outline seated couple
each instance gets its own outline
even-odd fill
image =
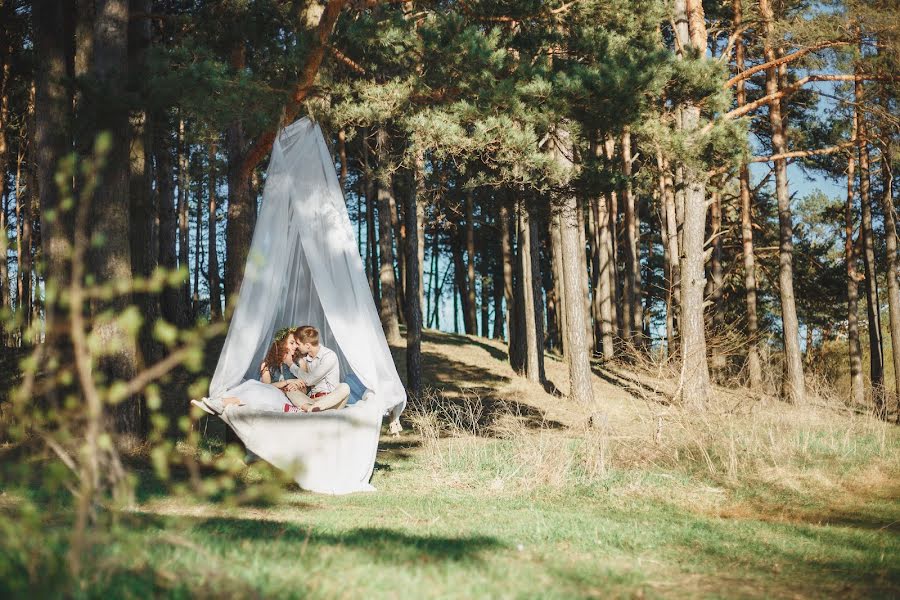
[[[340,382],[340,371],[337,353],[320,344],[318,331],[313,326],[303,326],[288,331],[286,335],[274,341],[260,367],[260,380],[276,387],[284,392],[290,403],[285,403],[284,412],[315,412],[345,407],[350,394],[349,385]]]
[[[220,414],[229,405],[249,405],[256,409],[283,412],[315,412],[343,408],[347,403],[350,393],[350,385],[340,382],[340,369],[337,354],[320,344],[318,331],[311,325],[288,330],[277,337],[270,347],[260,368],[260,381],[249,380],[230,390],[231,396],[219,399],[192,400],[192,404],[211,414]],[[295,354],[299,359],[299,366],[295,361]]]

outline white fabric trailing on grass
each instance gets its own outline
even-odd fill
[[[229,407],[222,416],[250,450],[273,465],[291,472],[300,486],[311,491],[336,494],[372,490],[370,483],[382,418],[388,412],[395,420],[406,405],[406,395],[390,353],[371,294],[332,160],[320,128],[306,117],[281,130],[274,144],[261,204],[238,301],[210,388],[210,398],[239,397],[246,406]],[[321,344],[337,352],[343,381],[350,379],[360,401],[344,409],[308,414],[276,412],[287,398],[272,387],[253,381],[275,330],[307,324],[319,328]]]

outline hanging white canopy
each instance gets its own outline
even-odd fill
[[[375,307],[332,160],[319,126],[306,117],[281,130],[275,142],[266,178],[262,202],[237,303],[210,387],[210,398],[239,397],[245,405],[229,407],[221,415],[251,451],[268,462],[293,474],[300,487],[317,492],[336,494],[372,490],[371,478],[383,416],[388,412],[395,420],[406,405],[406,394],[395,367]],[[264,407],[283,404],[284,396],[274,388],[254,381],[267,349],[277,329],[309,324],[320,330],[320,343],[338,353],[342,379],[350,384],[357,402],[343,409],[308,414],[275,412]]]

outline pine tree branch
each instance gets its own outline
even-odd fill
[[[328,0],[315,31],[314,43],[303,69],[300,79],[294,88],[290,102],[284,109],[284,122],[291,122],[299,114],[302,103],[308,95],[312,87],[321,64],[327,47],[327,43],[338,18],[348,0]],[[277,133],[277,129],[272,129],[261,135],[247,152],[244,159],[241,163],[241,170],[245,173],[252,171],[260,161],[269,151]]]
[[[811,156],[827,155],[835,153],[848,148],[856,146],[859,140],[851,140],[836,145],[820,149],[797,151],[792,151],[774,155],[753,157],[747,162],[755,163],[769,162],[794,158],[805,158]]]
[[[771,61],[766,62],[739,73],[724,83],[723,88],[728,88],[733,86],[740,81],[747,79],[757,73],[796,60],[816,51],[826,48],[852,44],[854,42],[842,40],[831,40],[833,41],[823,42],[804,48]]]

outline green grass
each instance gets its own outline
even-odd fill
[[[451,598],[696,597],[888,597],[900,595],[900,536],[896,535],[900,504],[895,496],[862,496],[844,512],[822,513],[831,503],[817,495],[786,494],[763,486],[713,490],[711,482],[659,473],[610,472],[602,484],[508,489],[491,485],[497,465],[476,456],[511,457],[508,440],[492,440],[471,445],[468,481],[445,487],[435,478],[428,454],[420,448],[384,451],[374,481],[380,492],[332,498],[288,490],[275,503],[237,507],[170,496],[148,471],[139,472],[143,485],[142,503],[94,541],[93,556],[81,582],[71,582],[65,571],[66,519],[44,525],[43,539],[22,542],[38,559],[31,571],[4,573],[0,596],[146,597]],[[725,510],[700,510],[665,492],[673,486],[695,486],[697,494],[726,494]],[[11,543],[0,547],[0,561],[12,562]],[[781,514],[787,505],[792,511],[788,518]]]

